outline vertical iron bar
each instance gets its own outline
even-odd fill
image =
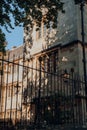
[[[11,65],[12,66],[12,70],[11,71],[12,71],[12,85],[10,86],[10,89],[11,89],[11,97],[10,97],[11,99],[10,99],[11,100],[11,106],[10,106],[10,122],[12,117],[12,109],[14,109],[12,107],[13,102],[12,102],[13,101],[13,84],[14,84],[14,55],[13,55],[13,64]],[[13,65],[13,66],[12,65]],[[12,88],[11,87],[12,87]]]
[[[3,106],[3,98],[4,100],[3,91],[3,62],[4,58],[3,53],[2,51],[2,58],[0,59],[1,63],[0,78],[0,113],[2,114],[4,112],[2,108]],[[4,124],[5,120],[4,118],[4,122],[2,124],[3,128],[5,126],[5,122]],[[3,120],[3,115],[2,118]]]
[[[3,53],[2,51],[2,58],[0,59],[1,63],[2,67],[1,65],[0,76],[0,99],[1,109],[1,113],[2,111],[2,103],[3,97],[2,93],[3,85],[3,62],[4,58]]]
[[[62,70],[61,72],[60,79],[59,90],[58,94],[59,100],[59,107],[58,105],[59,111],[59,116],[58,114],[59,118],[58,116],[59,119],[58,120],[60,125],[61,121],[61,117],[62,113],[61,112],[61,108],[62,96],[62,77],[63,79],[62,74]],[[61,100],[61,101],[60,102],[60,100]]]
[[[67,80],[68,80],[66,76],[63,76],[63,90],[62,88],[63,94],[63,114],[64,112],[63,117],[63,123],[66,123],[66,116],[65,118],[66,110],[66,106],[65,99],[66,101],[65,93],[65,89]],[[66,74],[65,72],[64,74]]]
[[[17,120],[18,108],[18,93],[19,81],[19,61],[20,57],[18,57],[18,58],[17,71],[17,86],[16,90],[17,88],[16,100],[16,111],[15,115],[16,119],[16,124],[18,120]],[[15,66],[16,66],[16,65],[15,64]]]
[[[57,79],[56,80],[58,80],[56,81],[56,85],[57,85],[57,98],[56,98],[56,109],[57,109],[56,112],[57,113],[57,124],[59,124],[59,91],[60,91],[60,76],[59,76],[59,73],[57,74]],[[59,72],[59,71],[58,71]]]
[[[26,116],[25,116],[25,120],[26,122],[25,122],[25,125],[27,125],[27,108],[28,108],[28,100],[27,100],[29,98],[29,95],[28,94],[29,92],[28,92],[29,90],[28,90],[28,85],[30,85],[28,84],[28,63],[27,62],[26,71],[27,71],[27,77],[26,78],[27,78],[27,81],[26,81],[26,89],[27,89],[27,92],[26,93],[27,95],[26,95],[26,98],[27,98],[26,100]],[[28,62],[28,61],[27,61]]]
[[[73,115],[72,115],[73,117],[72,122],[73,120],[72,124],[73,123],[75,127],[75,124],[74,119],[75,121],[74,116],[74,75],[73,74],[74,70],[72,68],[71,71],[72,79],[71,77],[72,83],[72,109]]]
[[[36,58],[36,70],[35,83],[35,98],[36,99],[37,99],[38,89],[37,87],[39,86],[37,86],[38,82],[38,69],[37,71],[38,67],[37,60]],[[37,102],[35,99],[35,115],[34,119],[34,123],[36,123],[37,115],[37,103],[36,102]],[[31,107],[31,106],[30,105],[30,107]]]
[[[81,8],[81,21],[82,35],[82,42],[83,56],[83,63],[84,75],[85,89],[85,93],[87,97],[87,88],[86,75],[87,77],[86,70],[86,61],[85,48],[85,43],[84,39],[85,41],[84,34],[84,13],[83,15],[84,11],[84,2],[81,2],[81,6],[80,4]],[[86,108],[87,106],[87,98],[86,100]],[[86,109],[87,111],[87,108]]]
[[[31,60],[32,60],[31,66],[32,65],[32,69],[31,69],[31,86],[30,87],[31,87],[31,116],[32,116],[32,112],[34,111],[32,109],[33,109],[33,106],[32,106],[33,104],[32,104],[34,93],[33,91],[34,89],[33,88],[34,86],[33,86],[33,58]],[[32,89],[33,89],[33,90]]]
[[[5,92],[6,90],[5,101],[5,106],[4,117],[4,121],[5,121],[7,113],[7,106],[8,94],[8,90],[7,92],[8,88],[8,84],[9,72],[9,53],[8,56],[8,62],[6,62],[6,68],[7,66],[6,70],[7,69],[6,82],[6,86],[5,90],[6,88]]]
[[[20,126],[21,126],[23,122],[21,121],[23,121],[22,116],[23,112],[22,114],[23,106],[23,101],[22,103],[23,95],[23,89],[24,85],[23,87],[24,75],[24,51],[23,54],[23,65],[21,66],[22,68],[22,86],[21,90],[22,88],[21,93],[21,111],[20,122]]]
[[[37,113],[37,118],[36,123],[38,127],[40,127],[41,119],[40,120],[41,116],[41,63],[42,59],[43,58],[39,57],[39,68],[40,66],[39,73],[39,85],[38,96],[38,100]]]
[[[43,109],[42,107],[43,113],[43,120],[45,116],[45,104],[46,100],[45,102],[46,94],[45,90],[46,86],[45,81],[47,80],[46,73],[47,75],[46,70],[47,72],[46,66],[47,68],[46,64],[47,65],[46,63],[47,59],[46,61],[46,57],[45,55],[43,59],[44,65],[44,70],[43,74],[44,72],[44,77],[43,90],[43,98],[44,96],[42,105]]]
[[[78,79],[76,75],[75,80],[76,87],[75,85],[76,89],[75,91],[76,95],[76,102],[75,100],[76,104],[75,102],[76,106],[76,123],[74,124],[78,125],[78,96],[77,98],[78,92]]]
[[[53,64],[53,60],[54,56],[53,58],[54,54],[52,53],[50,57],[50,79],[49,83],[50,85],[48,85],[48,98],[48,102],[51,108],[50,110],[51,112],[51,117],[50,122],[48,119],[48,121],[50,124],[52,120],[53,122],[53,78],[54,74],[54,70],[53,66],[54,68]],[[52,105],[51,103],[52,101]],[[50,89],[49,87],[50,86]],[[48,118],[49,120],[49,117]]]

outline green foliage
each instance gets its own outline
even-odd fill
[[[27,3],[26,1],[24,5],[26,6],[22,6],[19,7],[23,7],[24,11],[26,15],[25,20],[25,24],[29,23],[32,24],[34,23],[31,21],[35,21],[37,24],[37,26],[40,26],[41,24],[42,19],[45,23],[45,25],[46,23],[48,28],[49,26],[49,22],[52,21],[53,23],[53,25],[54,29],[57,25],[57,22],[58,12],[60,9],[63,13],[64,12],[63,9],[63,2],[62,4],[61,0],[32,0],[34,1],[28,0]],[[21,1],[23,2],[25,0],[21,0],[20,3],[19,5],[21,5]],[[46,11],[43,11],[44,10]]]
[[[38,27],[39,26],[41,25],[41,21],[43,20],[45,24],[46,24],[48,28],[49,26],[49,22],[52,21],[53,23],[53,27],[54,29],[57,25],[57,22],[58,12],[60,9],[63,13],[63,2],[62,4],[61,0],[1,0],[0,5],[0,29],[1,29],[3,25],[8,32],[9,30],[9,26],[12,30],[13,28],[11,22],[11,15],[14,19],[14,25],[17,26],[21,25],[22,23],[25,27],[25,25],[30,25],[31,29],[35,21]],[[1,43],[0,44],[3,43],[5,36],[2,32],[0,35],[1,42],[0,40]],[[45,8],[46,12],[43,11]]]
[[[5,44],[6,38],[5,40],[5,35],[0,28],[0,52],[3,52],[4,54],[5,50]]]
[[[2,0],[0,3],[0,24],[1,26],[5,26],[5,27],[8,31],[8,25],[11,28],[13,28],[11,24],[11,14],[13,15],[15,22],[13,23],[17,26],[21,24],[21,23],[26,24],[30,24],[34,23],[32,22],[33,20],[37,22],[38,26],[39,24],[42,19],[43,15],[43,10],[42,12],[43,8],[44,8],[48,10],[46,14],[45,13],[45,17],[44,21],[47,23],[51,20],[55,23],[58,21],[56,19],[58,14],[58,10],[64,11],[63,10],[63,2],[62,4],[61,0]],[[54,24],[54,25],[55,26],[56,24]]]

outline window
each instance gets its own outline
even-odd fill
[[[15,86],[17,85],[13,86],[13,95],[15,95],[17,90],[17,88]]]
[[[54,70],[53,70],[56,74],[58,70],[58,53],[56,52],[54,52],[53,59],[53,66]]]
[[[0,52],[0,59],[2,59],[3,54],[4,53]]]
[[[8,97],[12,96],[11,95],[10,86],[8,86]]]
[[[52,31],[53,27],[52,28],[53,23],[51,22],[50,21],[50,26],[49,30]]]
[[[14,65],[14,73],[17,73],[17,69],[19,66],[18,65]]]
[[[9,118],[10,114],[11,113],[7,112],[7,118]]]
[[[51,52],[53,53],[49,54],[48,65],[48,71],[50,72],[57,73],[58,69],[58,52]]]
[[[39,28],[36,32],[36,40],[40,39],[41,37],[41,28]]]
[[[45,55],[45,57],[43,57],[43,61],[41,63],[42,70],[44,71],[44,70],[48,72],[57,73],[58,71],[58,51],[54,51],[56,52],[52,52],[50,53]]]
[[[43,30],[43,37],[47,36],[46,35],[46,33],[47,29],[45,24],[44,23]]]
[[[7,89],[8,93],[8,97],[11,97],[13,95],[13,91],[12,86],[8,86],[8,91]]]
[[[12,66],[10,65],[6,68],[9,70],[7,70],[10,74],[12,71]]]
[[[45,38],[46,34],[50,33],[49,34],[51,33],[53,29],[52,24],[52,22],[50,22],[48,26],[50,27],[47,28],[46,24],[43,24],[43,38],[44,36]],[[48,30],[48,31],[47,32],[47,30]]]
[[[2,61],[0,61],[0,70],[2,70]]]

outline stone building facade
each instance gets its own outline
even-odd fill
[[[1,118],[6,118],[17,119],[26,118],[29,120],[33,120],[33,116],[35,116],[35,104],[31,103],[30,105],[30,102],[36,97],[37,99],[39,91],[37,87],[40,85],[47,87],[48,83],[48,80],[52,81],[51,80],[48,75],[43,73],[43,71],[59,75],[64,74],[65,70],[67,70],[68,75],[72,75],[72,73],[76,76],[80,76],[82,77],[84,73],[83,70],[83,52],[82,48],[81,27],[81,22],[80,9],[79,5],[75,5],[74,0],[63,0],[65,13],[63,14],[59,11],[58,18],[58,24],[57,29],[47,29],[43,22],[40,28],[37,32],[34,25],[32,36],[33,38],[33,43],[32,45],[30,41],[28,41],[28,36],[29,26],[25,27],[24,34],[24,42],[23,46],[14,49],[9,51],[8,53],[9,59],[8,57],[6,58],[10,60],[10,62],[4,62],[5,69],[4,72],[4,82],[2,91],[1,104]],[[87,5],[85,5],[84,17],[85,35],[85,42],[86,58],[87,56],[87,43],[86,45],[87,39],[86,35],[87,31],[87,23],[86,19],[87,15]],[[45,81],[40,83],[39,84],[40,77],[41,75],[41,79]],[[29,96],[26,95],[26,91],[28,92]],[[23,97],[24,103],[22,101],[22,96],[25,96]],[[40,76],[40,68],[42,72]],[[34,84],[36,88],[32,87]],[[56,77],[54,81],[57,81]],[[51,84],[54,85],[54,83]],[[40,60],[41,57],[41,62]],[[53,93],[54,89],[52,92]],[[48,94],[49,96],[49,91]],[[24,104],[27,103],[26,105]]]
[[[34,26],[32,35],[33,37],[33,42],[32,46],[31,44],[28,40],[28,35],[24,32],[24,43],[26,50],[26,59],[32,57],[39,54],[39,55],[42,54],[46,53],[47,50],[52,50],[52,48],[58,48],[58,59],[60,63],[59,68],[63,69],[64,68],[69,69],[67,68],[71,68],[68,66],[74,67],[75,73],[77,73],[81,75],[83,75],[83,57],[82,42],[82,38],[81,31],[82,33],[81,26],[81,16],[80,5],[75,5],[75,4],[74,0],[63,0],[64,4],[64,8],[65,12],[64,14],[60,12],[58,14],[58,24],[57,29],[47,29],[43,22],[41,25],[42,25],[40,29],[41,30],[36,31],[36,26]],[[86,13],[87,11],[87,6],[85,3],[84,10],[84,29],[85,33],[84,37],[85,41],[85,48],[86,50],[87,36],[86,38],[87,29],[87,25],[86,21],[87,17]],[[61,62],[63,57],[66,57],[67,59],[66,65]],[[29,30],[28,27],[27,25],[27,30]],[[61,65],[62,63],[62,67]],[[26,28],[25,29],[26,31]],[[86,56],[86,53],[85,54]]]
[[[4,119],[8,120],[13,119],[13,123],[16,118],[20,118],[20,114],[21,100],[21,96],[19,93],[17,96],[17,94],[20,90],[20,94],[22,90],[21,91],[22,81],[22,72],[23,70],[21,66],[23,63],[23,46],[21,46],[17,48],[13,47],[12,50],[8,51],[7,52],[5,58],[3,62],[3,76],[2,74],[3,79],[3,83],[1,85],[1,104],[0,119]],[[19,74],[20,72],[20,76],[19,78]],[[16,114],[16,110],[18,111]],[[17,65],[20,64],[20,66]]]

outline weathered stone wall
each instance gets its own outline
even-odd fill
[[[81,40],[82,39],[81,32],[82,32],[81,27],[81,13],[80,6],[81,5],[77,6],[77,15],[78,13],[77,18],[77,25],[78,29],[77,27],[78,33],[78,39]],[[84,24],[84,30],[85,36],[84,34],[85,38],[85,42],[87,43],[87,4],[85,4],[84,7],[83,16],[84,14],[84,20],[83,18],[84,22],[83,20]]]
[[[65,12],[64,14],[60,12],[59,11],[58,20],[58,31],[57,36],[58,38],[56,44],[61,43],[62,44],[66,44],[72,41],[77,40],[77,11],[76,7],[74,3],[74,0],[63,0],[64,4],[64,8]]]
[[[65,63],[60,63],[60,66],[62,66],[69,69],[73,67],[75,68],[75,72],[81,74],[79,75],[83,75],[83,64],[82,59],[83,61],[83,55],[82,48],[81,44],[76,45],[72,47],[71,43],[78,40],[82,41],[81,32],[81,14],[80,5],[75,5],[75,4],[74,0],[62,0],[64,3],[64,7],[65,13],[59,12],[58,17],[58,25],[57,29],[56,40],[50,44],[48,44],[49,38],[47,42],[45,42],[43,34],[41,34],[42,36],[38,39],[36,41],[36,34],[35,29],[33,33],[34,39],[33,44],[31,48],[30,50],[29,48],[30,53],[26,53],[32,56],[41,52],[47,49],[52,47],[53,46],[61,44],[62,46],[68,44],[68,42],[71,46],[70,48],[66,47],[66,51],[63,52],[63,48],[60,52],[60,56],[58,57],[62,57],[64,56],[68,57],[68,61],[65,65]],[[85,38],[85,42],[87,42],[87,11],[87,6],[85,3],[84,10],[84,24]],[[43,31],[43,26],[41,30]]]
[[[76,40],[80,40],[81,42],[82,38],[81,33],[82,32],[81,23],[81,12],[80,5],[75,5],[75,4],[74,0],[63,0],[64,4],[64,8],[65,12],[64,14],[60,12],[59,11],[58,20],[58,28],[57,39],[56,44],[61,43],[63,45]],[[87,4],[85,4],[84,9],[83,16],[84,14],[84,28],[85,38],[85,42],[87,42]]]
[[[79,43],[77,44],[69,45],[60,49],[59,55],[60,63],[59,64],[60,70],[65,69],[67,69],[70,74],[71,68],[75,69],[74,70],[74,73],[77,75],[83,76],[84,75],[83,66],[83,49],[81,43]],[[87,46],[85,49],[86,54],[85,52],[86,56],[86,69],[87,67]],[[63,60],[62,62],[63,57],[67,59],[67,61],[65,61]]]
[[[71,69],[73,68],[74,69],[74,73],[77,74],[79,73],[79,64],[80,60],[79,57],[79,53],[81,54],[81,51],[80,53],[79,50],[78,46],[76,43],[75,45],[67,46],[63,48],[60,49],[60,51],[59,56],[60,54],[59,58],[60,56],[60,61],[59,66],[60,70],[65,70],[65,69],[69,72],[67,73],[71,73]]]

